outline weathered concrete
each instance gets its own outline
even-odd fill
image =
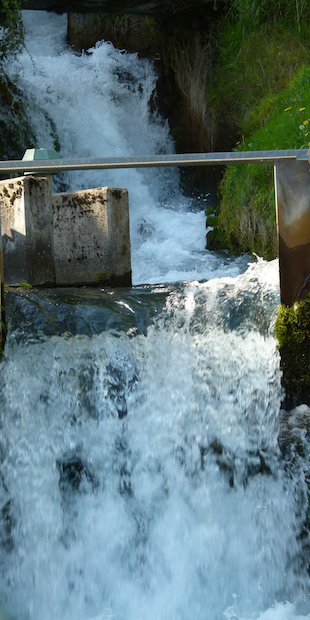
[[[281,303],[291,307],[295,302],[305,298],[310,290],[310,167],[308,161],[280,161],[275,163],[275,185],[278,232]]]
[[[4,280],[6,284],[15,285],[26,282],[32,285],[55,285],[55,275],[53,253],[53,237],[50,184],[47,178],[27,176],[0,182],[0,202],[4,265]]]
[[[56,284],[61,285],[101,283],[117,286],[131,286],[131,265],[130,248],[128,190],[107,187],[68,193],[55,194],[52,198],[53,208],[54,245]]]
[[[95,284],[131,286],[131,268],[128,191],[124,189],[103,188],[51,195],[49,178],[30,175],[0,182],[0,201],[4,266],[4,283],[12,286],[27,282],[33,286]]]
[[[82,0],[22,0],[22,8],[30,10],[42,10],[53,11],[57,13],[71,12],[75,13],[102,12],[117,14],[166,14],[167,12],[180,11],[188,8],[189,0],[112,0]],[[208,4],[215,5],[214,0],[190,0],[190,4],[194,7]],[[225,3],[225,0],[217,0],[218,5]]]

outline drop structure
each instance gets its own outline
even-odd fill
[[[308,408],[303,405],[291,413],[281,412],[282,390],[274,323],[279,303],[278,263],[237,259],[205,250],[205,200],[183,196],[176,169],[70,173],[53,178],[56,192],[97,187],[125,187],[129,190],[133,277],[133,289],[85,289],[26,290],[7,293],[8,336],[1,364],[0,523],[1,560],[0,599],[2,617],[12,620],[253,620],[300,620],[310,617],[309,589],[308,486]],[[61,157],[99,157],[169,153],[174,149],[165,121],[149,112],[148,104],[157,80],[151,63],[115,49],[104,41],[86,55],[75,55],[66,44],[66,19],[59,15],[25,12],[24,16],[28,48],[10,68],[11,76],[27,96],[28,114],[34,117],[38,143],[50,149],[58,139]]]

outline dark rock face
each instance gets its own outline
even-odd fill
[[[115,0],[112,2],[109,0],[22,0],[22,8],[29,10],[45,10],[60,13],[71,12],[75,13],[104,12],[116,14],[163,14],[174,11],[181,11],[188,6],[188,0]],[[213,4],[214,0],[189,0],[193,9],[193,5],[201,6],[207,3]]]
[[[59,472],[59,487],[63,500],[66,499],[68,494],[74,492],[85,492],[90,489],[94,490],[96,484],[94,475],[88,464],[83,461],[79,453],[74,454],[66,454],[63,459],[56,460],[56,464]]]
[[[129,52],[138,52],[140,57],[153,57],[161,52],[162,33],[158,21],[155,17],[142,15],[108,15],[105,13],[68,13],[68,28],[67,30],[68,42],[75,50],[80,52],[94,46],[97,42],[102,40],[111,41],[116,48],[121,49],[125,49]]]
[[[23,95],[3,73],[0,77],[0,159],[21,159],[27,147],[31,147],[34,143],[35,139],[23,109]],[[2,179],[6,175],[0,177]]]

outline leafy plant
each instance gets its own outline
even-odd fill
[[[239,139],[235,146],[236,150],[264,150],[308,148],[310,138],[310,3],[306,0],[232,0],[230,13],[221,24],[217,76],[214,88],[214,98],[222,103],[223,133],[226,127],[231,136],[234,127],[236,139],[238,130]],[[210,240],[213,249],[224,248],[237,252],[252,251],[268,259],[277,255],[273,171],[271,165],[247,164],[240,166],[231,166],[226,169],[220,187],[216,226],[207,236],[207,248]],[[229,85],[227,88],[227,75],[229,75]]]
[[[21,4],[20,0],[0,0],[0,66],[3,64],[4,60],[11,56],[15,56],[20,52],[24,45],[24,28],[21,13]]]
[[[281,366],[283,374],[282,380],[282,384],[286,392],[286,403],[289,409],[301,403],[309,403],[310,369],[310,296],[303,300],[295,303],[292,308],[282,305],[279,307],[278,314],[275,325],[275,334],[277,338],[281,359]]]
[[[249,24],[254,27],[267,22],[275,22],[281,19],[295,22],[300,32],[303,21],[309,19],[310,13],[310,8],[308,0],[232,0],[231,9],[232,14],[238,17],[239,21],[245,24]]]
[[[224,240],[228,249],[239,252],[252,251],[268,259],[275,257],[277,253],[274,188],[272,164],[245,164],[230,167],[226,170],[220,186],[220,206],[217,225],[221,228],[220,236],[221,248]],[[251,135],[238,146],[237,150],[255,151],[266,150],[307,148],[310,140],[310,66],[302,69],[285,91],[262,100],[258,106],[251,111],[251,118],[247,122],[252,129]],[[212,236],[213,245],[215,233]]]

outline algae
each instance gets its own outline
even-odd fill
[[[284,408],[289,410],[303,403],[310,405],[310,293],[305,299],[295,303],[292,307],[280,305],[275,324],[275,334],[278,341],[278,346],[281,358],[282,381],[282,385],[285,391]]]

